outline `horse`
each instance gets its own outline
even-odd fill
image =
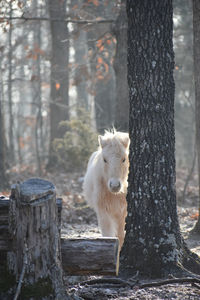
[[[99,147],[97,151],[92,154],[89,160],[83,184],[83,192],[86,200],[91,208],[92,207],[96,213],[99,225],[103,237],[118,237],[120,250],[123,244],[125,232],[124,233],[125,220],[127,213],[127,205],[126,198],[128,182],[127,182],[129,166],[129,161],[128,157],[129,151],[129,145],[130,141],[128,133],[120,132],[114,130],[110,131],[105,131],[105,134],[98,136]]]

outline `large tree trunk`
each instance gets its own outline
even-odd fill
[[[199,71],[200,65],[200,4],[199,0],[193,0],[193,37],[194,35],[193,44],[194,66],[194,70],[195,92],[195,112],[196,134],[196,138],[197,156],[198,166],[199,186],[199,215],[198,220],[193,229],[191,233],[192,234],[196,234],[200,235],[200,69]]]
[[[129,110],[128,87],[127,76],[127,20],[125,0],[123,0],[121,4],[121,8],[120,12],[113,29],[117,41],[116,46],[116,52],[114,60],[114,67],[116,82],[116,98],[114,118],[114,122],[115,128],[121,131],[128,131],[128,126],[129,120],[128,116]]]
[[[141,274],[145,274],[149,276],[162,276],[179,269],[178,265],[183,266],[200,273],[200,260],[191,254],[185,244],[180,233],[176,205],[175,178],[175,144],[174,121],[174,81],[173,77],[174,57],[172,39],[173,30],[172,15],[172,1],[166,0],[143,1],[137,0],[127,0],[128,28],[128,78],[130,98],[130,136],[131,140],[130,151],[130,162],[129,185],[127,198],[128,204],[128,213],[126,221],[126,233],[124,245],[121,254],[121,272],[127,274],[139,270]],[[198,261],[196,264],[195,257]]]
[[[63,134],[63,130],[59,126],[60,122],[69,118],[69,110],[68,106],[69,102],[68,96],[69,76],[68,72],[69,52],[69,40],[67,23],[63,21],[55,21],[51,20],[51,33],[52,43],[51,66],[51,92],[50,115],[50,149],[49,166],[53,166],[55,162],[55,157],[52,150],[52,143],[55,138],[60,138]],[[66,1],[54,0],[49,0],[49,9],[50,19],[62,19],[66,18]]]

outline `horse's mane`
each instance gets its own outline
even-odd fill
[[[116,147],[116,149],[117,151],[117,147],[119,149],[121,149],[123,142],[125,133],[117,131],[114,127],[112,129],[106,130],[105,131],[103,137],[104,141],[106,141],[107,140],[111,146]]]

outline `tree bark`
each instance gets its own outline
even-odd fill
[[[174,120],[174,81],[173,76],[174,58],[172,38],[173,30],[172,15],[173,17],[172,1],[166,0],[161,1],[157,0],[151,1],[127,0],[128,28],[128,78],[130,102],[130,110],[129,129],[131,142],[130,149],[130,161],[129,184],[127,197],[128,211],[126,222],[126,232],[125,241],[121,253],[121,273],[131,274],[138,270],[143,274],[153,277],[160,277],[179,270],[184,267],[200,274],[200,261],[198,257],[190,253],[181,235],[177,216],[175,182],[175,143]]]
[[[55,157],[52,150],[52,143],[55,138],[61,138],[63,135],[63,129],[59,128],[59,123],[64,120],[69,120],[69,99],[68,95],[69,81],[68,67],[69,57],[69,43],[68,28],[66,22],[51,21],[50,25],[51,25],[52,52],[51,57],[51,92],[50,115],[50,154],[48,166],[50,167],[55,164]],[[54,0],[49,0],[49,12],[51,20],[56,18],[63,19],[66,17],[66,1]]]
[[[9,230],[12,240],[12,251],[8,252],[8,266],[10,271],[16,276],[16,280],[18,280],[22,271],[25,267],[25,277],[23,281],[26,287],[35,285],[40,286],[41,279],[46,285],[56,295],[56,299],[65,299],[64,289],[62,279],[61,257],[60,250],[60,241],[56,205],[56,199],[55,188],[52,183],[41,179],[34,178],[26,181],[21,184],[13,185],[11,193],[9,215]],[[24,263],[24,259],[26,256],[26,263]]]
[[[194,66],[194,70],[195,92],[195,117],[196,133],[196,137],[197,159],[198,167],[199,191],[199,216],[197,222],[191,232],[192,235],[200,235],[200,69],[199,71],[200,63],[200,2],[197,0],[193,0],[193,50]]]
[[[6,258],[6,254],[9,249],[11,249],[11,238],[9,232],[8,220],[9,210],[9,199],[3,196],[0,196],[0,264],[3,265],[3,263]]]
[[[2,87],[0,84],[0,144],[1,142],[0,149],[0,189],[4,189],[9,187],[9,183],[8,176],[6,173],[6,143],[4,125],[4,116],[2,104],[2,94],[1,87]]]
[[[14,125],[13,112],[12,93],[12,72],[13,74],[12,65],[12,33],[13,29],[12,26],[13,26],[11,21],[10,23],[8,39],[9,52],[8,53],[8,63],[9,67],[8,72],[8,93],[9,121],[9,160],[13,163],[15,160],[15,155],[14,142],[13,131]],[[11,19],[12,17],[12,9],[13,11],[12,5],[12,1],[10,1],[10,5],[9,6],[10,11],[9,13]]]
[[[116,44],[116,51],[114,59],[114,67],[116,82],[116,98],[114,118],[114,124],[116,129],[122,131],[128,131],[128,126],[129,120],[128,116],[129,112],[128,86],[127,77],[127,21],[126,8],[125,1],[123,0],[121,4],[121,9],[118,17],[115,24],[114,23],[113,29],[116,39],[117,43]]]
[[[92,53],[89,58],[90,62],[91,74],[94,97],[94,107],[96,124],[96,128],[99,133],[104,133],[104,130],[112,127],[114,120],[114,111],[115,87],[115,83],[113,77],[113,70],[109,62],[110,58],[106,58],[106,54],[104,57],[103,51],[100,51],[96,44],[99,40],[104,41],[105,36],[111,29],[110,24],[98,24],[91,27],[87,34],[88,44],[88,48]],[[99,18],[99,16],[103,17],[103,13],[105,12],[104,3],[99,1],[99,5],[95,7],[95,11]],[[103,60],[107,65],[108,70],[106,70],[104,64],[98,65],[98,60],[99,58]],[[90,3],[88,6],[88,10],[91,15],[91,11],[94,10],[94,4]],[[109,1],[107,4],[107,11],[111,11],[112,4],[111,6]],[[103,48],[106,47],[106,43],[103,41]],[[109,53],[109,51],[106,52]]]
[[[63,270],[66,271],[68,275],[118,275],[118,269],[119,265],[118,248],[119,244],[117,238],[100,238],[96,239],[62,239],[61,242],[62,262],[63,266]]]

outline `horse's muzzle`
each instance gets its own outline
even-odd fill
[[[121,189],[121,182],[117,179],[113,178],[109,180],[109,187],[110,191],[114,193],[118,193]]]

